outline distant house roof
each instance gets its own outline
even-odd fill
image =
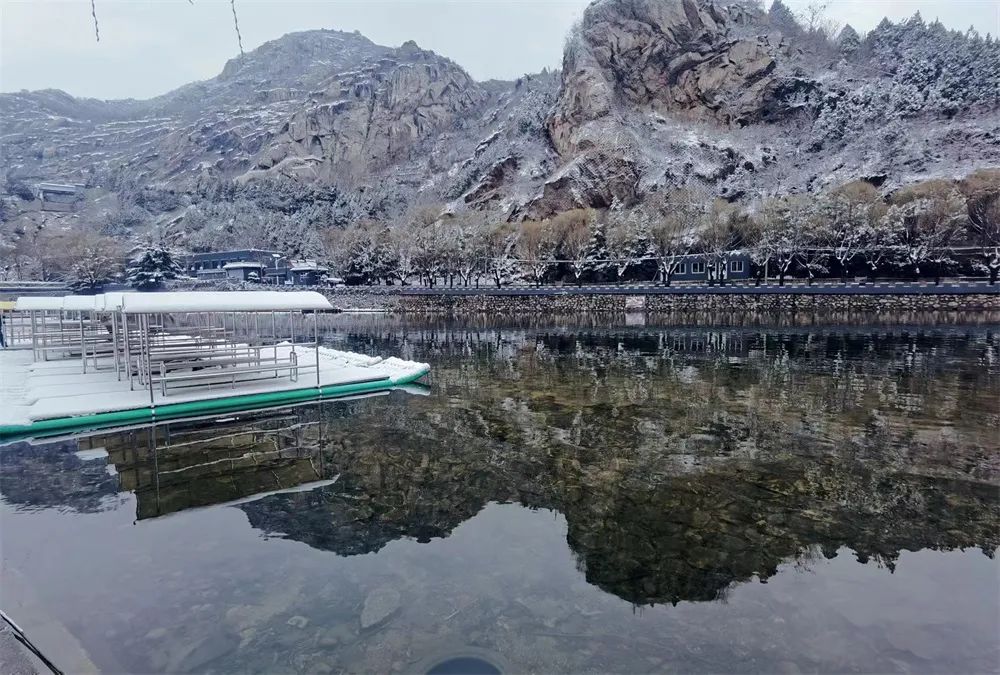
[[[267,267],[263,263],[247,261],[237,261],[224,264],[222,268],[226,270],[233,269],[242,269],[246,268],[261,269]]]
[[[49,192],[53,192],[71,194],[75,194],[77,191],[77,186],[68,184],[41,183],[37,186],[40,191]]]
[[[222,258],[246,258],[261,254],[269,256],[283,256],[279,251],[275,251],[258,249],[241,249],[243,250],[220,251],[190,254],[185,258],[192,262],[210,260],[216,260]]]
[[[289,268],[291,272],[306,272],[313,271],[324,272],[329,271],[329,268],[321,265],[313,261],[294,261]]]

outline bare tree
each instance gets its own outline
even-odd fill
[[[121,271],[121,250],[114,240],[89,232],[83,232],[66,242],[65,253],[70,264],[64,277],[70,290],[93,293],[97,291],[105,284],[113,280]]]
[[[389,229],[388,245],[392,253],[392,259],[394,263],[389,271],[391,277],[399,281],[401,285],[407,285],[412,276],[417,273],[417,263],[420,253],[420,244],[410,231],[403,228]]]
[[[513,254],[520,232],[513,226],[507,223],[503,223],[489,230],[483,240],[483,263],[485,272],[490,276],[498,288],[514,279],[517,272],[517,264]]]
[[[810,246],[815,244],[812,238],[814,223],[814,215],[811,202],[801,197],[784,197],[766,202],[756,216],[756,225],[757,239],[754,243],[758,251],[757,256],[766,255],[767,260],[772,261],[778,273],[779,285],[783,285],[788,274],[798,265],[805,267],[816,264],[815,259],[809,252]]]
[[[973,173],[961,183],[961,191],[965,194],[969,221],[969,232],[972,240],[979,247],[982,263],[989,275],[990,285],[995,284],[1000,274],[1000,169],[983,169]]]
[[[558,214],[552,218],[552,223],[556,230],[560,243],[560,248],[570,267],[577,285],[582,285],[582,276],[590,268],[587,256],[591,246],[591,227],[596,215],[591,209],[575,209]]]
[[[895,233],[893,249],[893,263],[901,269],[909,272],[915,277],[921,274],[921,265],[933,264],[938,281],[943,269],[955,264],[952,247],[964,224],[967,214],[965,201],[952,183],[944,180],[932,180],[906,188],[895,195],[894,202],[887,211],[885,218],[891,230]]]
[[[394,232],[379,223],[365,222],[345,229],[331,229],[326,233],[325,242],[326,255],[340,276],[351,283],[371,284],[380,279],[398,278],[398,261],[392,244]]]
[[[607,250],[615,270],[616,279],[620,282],[624,279],[629,268],[640,264],[651,252],[649,220],[634,210],[627,212],[617,212],[609,218],[609,226],[607,232]]]
[[[50,280],[51,259],[52,253],[59,250],[50,246],[48,240],[52,238],[43,223],[30,221],[25,225],[21,225],[12,229],[0,242],[0,273],[5,279],[22,280],[37,279]]]
[[[520,232],[515,250],[520,264],[526,269],[536,286],[541,286],[543,279],[554,263],[559,243],[556,228],[550,219],[540,221],[523,221],[520,226]]]
[[[743,240],[743,234],[746,230],[745,216],[737,207],[722,200],[715,200],[706,216],[699,240],[700,246],[708,260],[709,280],[723,285],[728,276],[729,259],[739,248]]]
[[[817,207],[818,211],[817,235],[828,252],[829,257],[838,262],[842,280],[846,280],[846,275],[850,265],[869,246],[882,244],[882,242],[871,241],[874,223],[883,217],[886,207],[874,186],[867,182],[855,181],[838,188],[819,200]]]
[[[667,193],[663,201],[655,206],[655,211],[649,214],[651,248],[656,259],[660,280],[668,286],[679,262],[691,253],[699,242],[700,233],[703,229],[713,201],[704,190],[696,188],[674,190]]]
[[[767,230],[769,214],[764,209],[756,213],[745,221],[743,236],[744,244],[747,248],[747,252],[754,269],[755,285],[759,286],[762,280],[766,279],[767,275],[774,253]]]
[[[462,281],[463,285],[468,286],[474,282],[477,287],[482,269],[481,261],[484,256],[485,240],[489,227],[486,217],[483,213],[475,211],[468,211],[455,216],[450,234],[456,239],[457,255],[457,272]]]

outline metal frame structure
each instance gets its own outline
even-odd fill
[[[171,389],[227,387],[236,390],[240,384],[285,376],[297,383],[301,374],[314,370],[317,389],[321,386],[319,346],[318,311],[331,309],[328,301],[316,292],[249,292],[193,293],[113,293],[90,296],[40,297],[19,298],[12,313],[28,331],[24,342],[30,344],[35,361],[80,358],[82,373],[113,369],[119,382],[127,376],[130,390],[148,389],[152,408],[157,402],[156,389],[164,399]],[[312,340],[302,340],[309,333],[300,328],[298,342],[295,330],[309,312],[312,318]],[[302,349],[313,348],[313,362],[301,362]],[[265,339],[261,317],[270,318],[270,332]],[[289,330],[279,334],[279,317],[281,327]]]
[[[16,303],[12,301],[0,301],[0,332],[3,336],[3,344],[7,349],[23,347],[30,343],[30,324],[25,315],[15,310]]]

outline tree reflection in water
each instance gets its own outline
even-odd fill
[[[1000,380],[1000,337],[987,328],[861,330],[828,328],[749,329],[550,327],[498,327],[428,322],[414,328],[390,319],[362,319],[330,328],[327,340],[376,353],[392,352],[434,363],[430,397],[389,396],[350,402],[333,402],[202,422],[170,422],[151,428],[99,434],[80,440],[80,448],[107,448],[123,489],[136,492],[138,519],[237,499],[253,528],[345,556],[376,552],[398,538],[425,542],[448,535],[491,502],[514,502],[565,514],[569,544],[587,581],[636,605],[718,600],[736,583],[773,576],[781,562],[833,555],[845,545],[861,560],[893,568],[901,551],[978,547],[991,557],[1000,543],[996,394]],[[64,484],[81,476],[66,463],[66,444],[25,451],[23,445],[5,450],[2,490],[8,503],[95,509],[114,490],[103,473],[84,494]],[[334,478],[334,483],[304,491],[287,490]]]

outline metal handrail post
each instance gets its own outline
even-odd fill
[[[42,325],[41,342],[41,355],[43,361],[47,361],[48,334],[47,317],[48,312],[43,309],[41,316]]]
[[[128,315],[123,312],[121,316],[123,325],[124,354],[125,366],[128,374],[130,391],[134,390],[132,367],[131,366],[131,349],[128,322]]]
[[[113,349],[115,371],[117,380],[120,381],[120,365],[118,349],[118,325],[117,316],[113,313],[110,315],[112,327]]]
[[[151,408],[155,409],[154,389],[153,389],[151,365],[151,350],[149,347],[148,333],[149,329],[149,320],[148,315],[143,314],[141,317],[145,326],[145,330],[142,332],[147,335],[145,354],[146,372],[148,383],[150,398],[150,404]]]
[[[29,312],[30,318],[30,323],[32,347],[32,359],[33,361],[37,360],[37,346],[36,323],[36,313],[34,309]]]
[[[82,310],[79,313],[80,337],[81,359],[82,359],[83,373],[87,374],[87,361],[86,344],[84,314]],[[60,314],[60,324],[61,322],[62,314]],[[63,339],[61,335],[59,339]]]

